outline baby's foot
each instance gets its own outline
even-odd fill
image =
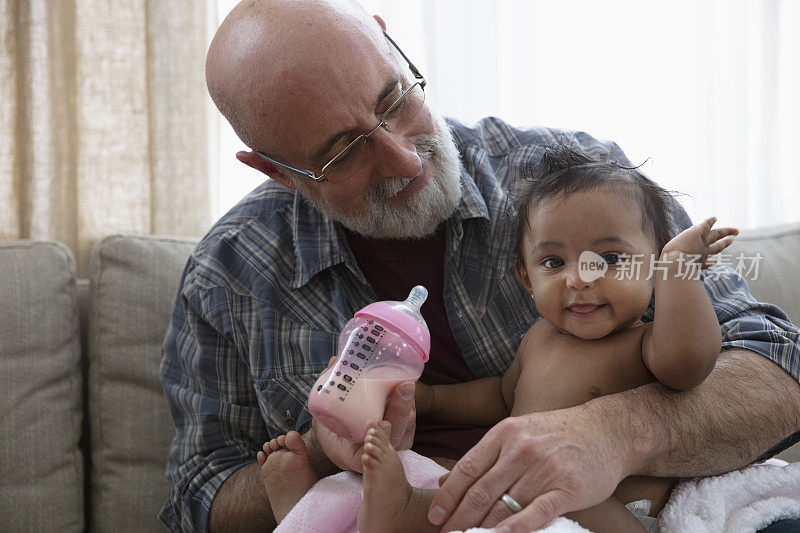
[[[389,430],[390,426],[388,422],[381,422],[377,425],[372,425],[367,431],[364,443],[364,452],[362,456],[363,470],[363,500],[358,515],[357,527],[361,533],[382,532],[417,531],[416,525],[421,518],[425,519],[427,508],[419,509],[421,502],[420,491],[412,487],[406,479],[402,464],[397,453],[391,444],[389,438]]]
[[[277,437],[264,444],[263,451],[258,453],[257,459],[261,469],[262,480],[275,518],[279,524],[287,514],[312,487],[318,480],[309,462],[306,447],[299,433],[291,430],[288,434]]]

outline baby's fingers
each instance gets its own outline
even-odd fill
[[[709,242],[712,243],[727,236],[739,235],[739,231],[737,228],[729,227],[719,228],[711,230],[708,237]]]
[[[719,240],[725,240],[722,242],[728,242],[721,249],[723,249],[729,245],[733,242],[732,238],[725,238],[727,237],[731,237],[739,234],[739,230],[735,228],[729,227],[724,228],[720,228],[716,229],[710,231],[707,240],[707,242],[711,245],[717,244]]]
[[[733,243],[733,238],[729,237],[714,243],[709,246],[709,255],[714,255],[719,253]]]
[[[721,228],[711,232],[710,236],[709,255],[717,254],[732,244],[734,239],[731,237],[739,234],[738,228]]]
[[[718,219],[715,217],[711,217],[706,219],[702,222],[696,225],[695,228],[699,228],[701,233],[707,240],[706,236],[710,235],[711,229]]]

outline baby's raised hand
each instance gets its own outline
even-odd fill
[[[715,229],[711,229],[716,221],[716,217],[712,217],[685,230],[669,241],[662,250],[662,258],[668,254],[681,253],[689,255],[688,260],[700,264],[703,269],[711,265],[708,260],[708,256],[717,254],[732,244],[734,235],[738,235],[739,230],[731,227]]]

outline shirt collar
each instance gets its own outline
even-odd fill
[[[462,196],[456,212],[460,220],[463,221],[474,218],[481,218],[491,220],[486,203],[477,186],[474,179],[467,172],[463,165],[461,168],[461,182]]]
[[[362,282],[367,284],[366,279],[357,267],[355,260],[335,222],[315,209],[303,199],[299,192],[295,191],[292,220],[295,261],[294,277],[291,284],[294,289],[301,288],[320,272],[344,262]],[[489,219],[489,213],[485,202],[473,180],[462,166],[461,173],[461,188],[462,196],[455,213],[460,221],[476,218]]]
[[[354,260],[345,245],[342,237],[333,220],[322,214],[305,201],[299,192],[295,191],[292,220],[292,228],[294,245],[295,263],[294,277],[292,281],[292,287],[296,289],[300,288],[310,281],[316,274],[328,268],[344,262],[354,264]]]

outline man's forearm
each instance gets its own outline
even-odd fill
[[[800,428],[800,384],[778,366],[760,355],[744,350],[732,349],[723,351],[714,370],[697,388],[688,392],[673,391],[657,382],[618,394],[603,397],[586,404],[588,408],[601,410],[603,414],[622,418],[622,426],[628,434],[618,436],[632,447],[629,474],[678,477],[720,474],[749,464],[774,445]]]
[[[269,531],[276,527],[276,522],[272,512],[266,492],[262,482],[258,463],[254,462],[237,470],[220,486],[212,503],[209,519],[209,531],[213,533],[218,532],[242,532]]]

